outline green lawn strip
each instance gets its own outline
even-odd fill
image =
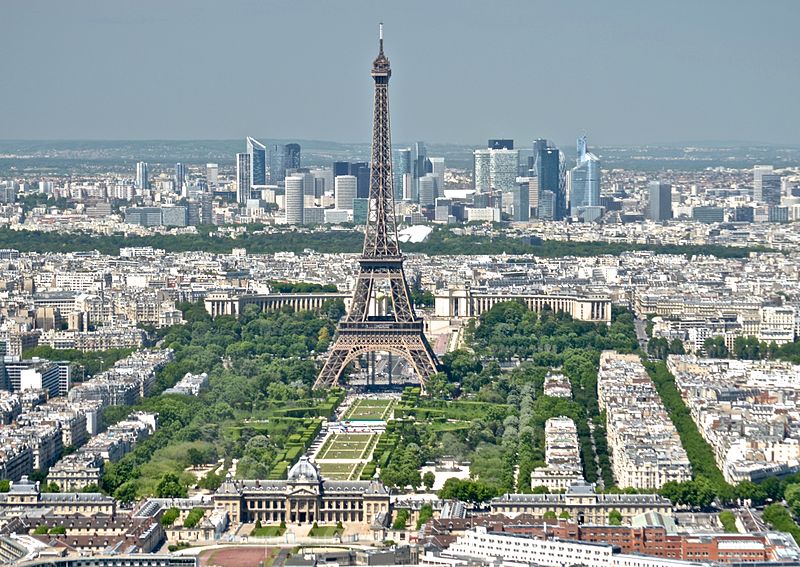
[[[393,406],[395,400],[369,400],[361,399],[356,401],[346,413],[345,419],[350,420],[386,420]]]
[[[286,526],[262,526],[260,527],[256,527],[251,531],[250,536],[257,537],[278,537],[283,535],[286,530]]]
[[[334,537],[343,530],[336,526],[319,526],[315,524],[310,530],[308,535],[311,537]]]
[[[719,519],[723,526],[725,533],[738,533],[738,529],[736,525],[736,518],[734,513],[729,510],[725,510],[719,513]]]
[[[366,463],[360,463],[355,466],[348,480],[357,480],[360,478],[361,474],[364,469],[366,465]]]
[[[353,471],[358,465],[347,463],[319,463],[320,472],[324,478],[327,478],[333,480],[349,480],[353,475]]]

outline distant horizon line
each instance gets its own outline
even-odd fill
[[[319,144],[330,144],[350,146],[358,145],[369,146],[371,141],[354,142],[350,141],[339,141],[310,138],[270,138],[246,135],[241,137],[229,138],[16,138],[0,139],[0,143],[58,143],[81,142],[108,143],[133,142],[171,142],[175,143],[188,142],[233,142],[246,139],[251,137],[259,141],[312,143]],[[631,143],[596,144],[589,144],[590,147],[619,148],[665,147],[670,148],[693,146],[714,148],[715,147],[734,147],[738,148],[753,147],[788,148],[800,148],[800,143],[789,143],[737,140],[695,140],[689,141]],[[404,146],[420,141],[428,145],[445,146],[461,146],[467,148],[484,147],[473,143],[434,141],[416,139],[412,141],[393,142],[393,146]],[[516,149],[528,149],[526,145]],[[561,147],[572,147],[569,143]],[[545,138],[552,142],[553,138]],[[516,138],[509,138],[516,142]],[[532,137],[531,142],[536,139]]]

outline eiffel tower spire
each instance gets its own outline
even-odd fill
[[[415,313],[403,268],[403,258],[397,237],[392,180],[392,158],[388,98],[388,84],[391,73],[390,63],[383,50],[383,25],[380,24],[379,53],[374,61],[371,74],[375,82],[369,208],[359,272],[349,313],[339,325],[336,340],[315,384],[317,388],[335,386],[349,364],[367,352],[384,351],[401,356],[414,368],[423,387],[428,378],[437,370],[436,358],[424,335],[422,321]],[[374,315],[375,296],[380,291],[385,291],[388,298],[386,315]]]
[[[390,63],[383,51],[383,24],[380,24],[379,54],[374,61],[371,75],[375,81],[373,130],[370,183],[370,207],[363,252],[364,256],[400,256],[400,251],[397,238],[394,210],[393,180],[391,170],[392,160],[388,98],[388,84],[391,73]]]

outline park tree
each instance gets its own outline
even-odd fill
[[[445,482],[442,488],[439,492],[439,497],[444,500],[450,499],[473,503],[483,503],[497,496],[499,493],[496,489],[484,482],[479,480],[449,478]]]
[[[717,337],[710,337],[705,340],[704,345],[707,356],[711,358],[728,358],[730,355],[729,351],[725,343],[724,337],[719,336]]]
[[[784,498],[795,516],[800,516],[800,483],[791,483],[786,486],[784,492]]]
[[[422,482],[425,487],[428,491],[432,490],[435,482],[435,477],[434,473],[430,471],[426,471],[422,477]]]
[[[206,457],[204,453],[200,450],[194,447],[190,447],[187,451],[187,457],[189,461],[189,464],[195,467],[199,466],[205,463]]]
[[[435,399],[448,399],[452,398],[455,389],[453,385],[448,382],[447,375],[441,372],[437,372],[428,378],[425,385],[425,389],[428,396]]]
[[[749,500],[753,506],[759,506],[763,504],[768,496],[763,486],[750,481],[742,481],[734,487],[734,497],[743,500]]]
[[[128,481],[119,486],[113,493],[114,498],[123,503],[130,503],[135,501],[137,497],[137,489],[134,481]]]
[[[187,490],[185,486],[181,484],[177,475],[173,473],[166,473],[157,485],[156,492],[157,497],[162,498],[185,498],[187,495]]]

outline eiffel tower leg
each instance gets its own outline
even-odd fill
[[[427,381],[431,376],[437,372],[435,360],[432,350],[423,336],[409,336],[405,338],[404,344],[406,351],[402,356],[411,363],[420,380],[421,389],[424,391]]]
[[[324,365],[314,385],[315,389],[337,386],[339,382],[341,375],[349,364],[362,354],[385,350],[403,358],[410,364],[419,378],[421,387],[424,391],[426,382],[437,370],[435,355],[423,334],[413,334],[382,336],[378,337],[369,334],[355,335],[343,335],[338,336],[333,348]]]
[[[324,364],[313,387],[314,389],[327,388],[333,387],[337,385],[340,377],[352,359],[351,354],[352,348],[344,346],[339,346],[338,341],[337,342]]]

